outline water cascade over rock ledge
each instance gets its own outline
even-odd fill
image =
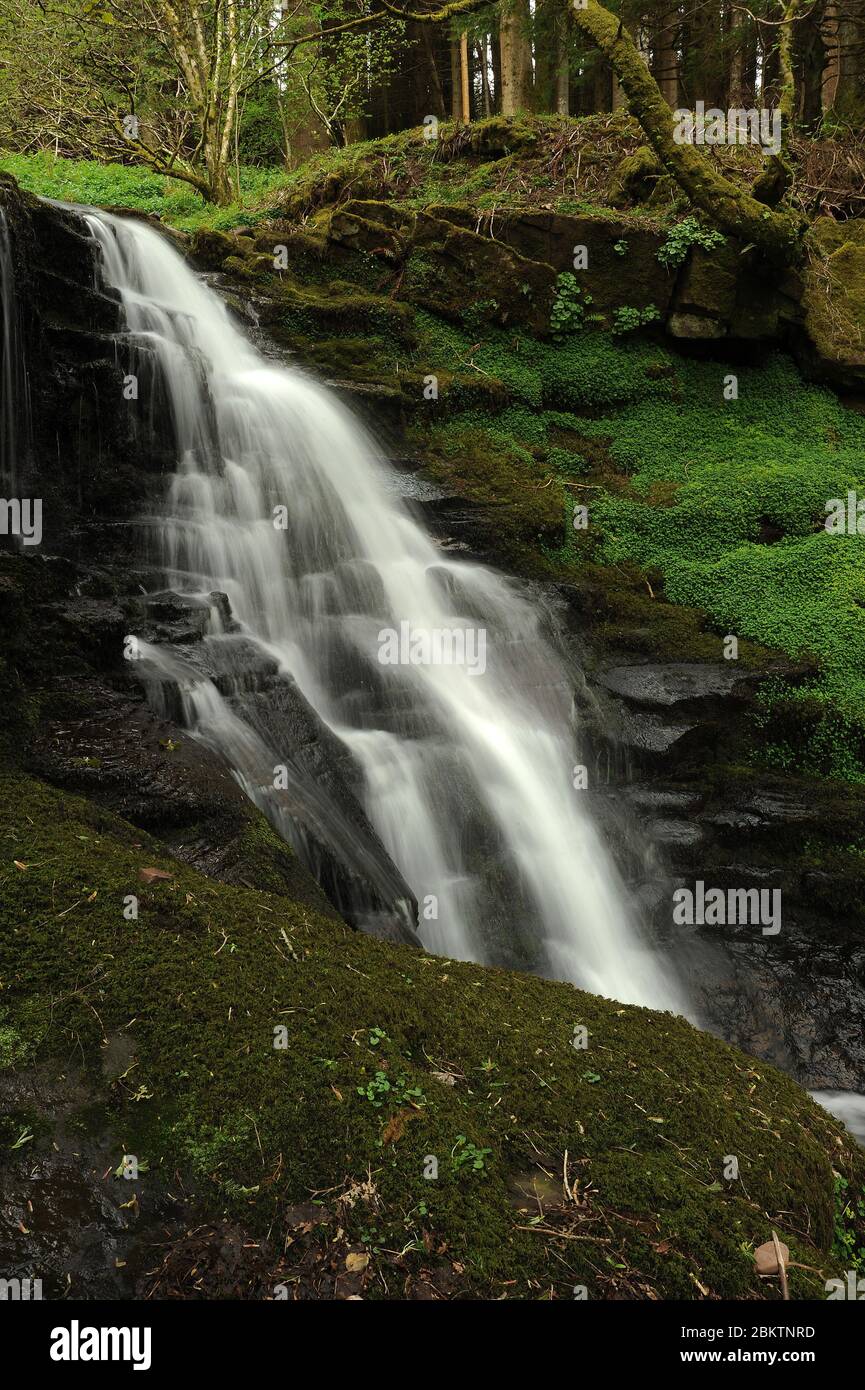
[[[184,720],[199,739],[225,759],[238,781],[309,864],[348,919],[386,935],[406,934],[413,898],[422,904],[419,937],[433,951],[551,974],[615,998],[679,1010],[683,1003],[671,965],[662,966],[641,940],[619,875],[574,783],[571,678],[543,636],[539,617],[509,584],[488,569],[444,558],[387,490],[372,442],[339,404],[303,374],[275,368],[258,356],[232,325],[224,306],[156,232],[141,223],[88,212],[86,222],[99,246],[105,290],[121,294],[127,330],[117,341],[127,375],[165,393],[179,459],[163,513],[154,523],[158,554],[171,590],[203,608],[203,638],[192,659],[145,641],[131,652],[165,714],[178,691]],[[488,668],[474,671],[464,664],[387,665],[378,659],[381,637],[407,622],[421,633],[481,631]],[[313,741],[297,724],[326,725],[330,783],[314,781],[300,751]]]

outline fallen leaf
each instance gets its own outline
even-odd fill
[[[409,1110],[401,1110],[391,1117],[384,1129],[382,1136],[382,1144],[390,1144],[398,1142],[404,1134],[407,1122],[413,1117],[413,1112]]]
[[[161,869],[150,867],[139,869],[139,877],[141,881],[147,884],[157,880],[170,880],[174,875]]]

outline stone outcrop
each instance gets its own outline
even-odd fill
[[[805,330],[811,351],[814,371],[846,390],[861,391],[865,385],[865,218],[851,219],[841,224],[823,216],[814,223],[810,237],[810,252],[802,300]]]
[[[308,257],[332,261],[336,278],[342,259],[359,255],[382,264],[381,295],[370,297],[354,286],[354,306],[332,305],[332,318],[391,313],[412,304],[459,323],[469,314],[501,326],[518,325],[539,336],[547,334],[558,274],[574,271],[575,254],[585,247],[588,264],[576,273],[595,313],[610,326],[617,309],[655,310],[657,322],[676,343],[716,345],[729,353],[754,345],[778,345],[793,352],[805,372],[848,392],[865,390],[865,347],[861,326],[865,319],[865,220],[818,219],[810,232],[806,257],[800,268],[778,271],[765,265],[754,250],[730,239],[709,251],[695,244],[678,267],[669,268],[659,259],[666,233],[627,214],[577,215],[542,209],[503,209],[480,213],[465,206],[440,204],[418,211],[396,202],[364,196],[338,200],[321,208],[302,231],[290,223],[243,233],[198,232],[191,246],[198,265],[247,277],[272,273],[274,245],[285,246],[291,264]],[[327,303],[311,304],[308,286],[293,283],[291,275],[283,278],[283,290],[299,313],[327,314]],[[635,177],[655,179],[654,170],[638,160]]]

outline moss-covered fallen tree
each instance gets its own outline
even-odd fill
[[[352,1242],[354,1291],[364,1297],[404,1297],[423,1284],[429,1295],[570,1299],[581,1285],[591,1298],[779,1297],[776,1283],[757,1277],[752,1251],[776,1229],[791,1249],[793,1297],[825,1297],[824,1281],[849,1266],[850,1253],[837,1245],[838,1186],[862,1187],[863,1156],[845,1131],[788,1078],[674,1018],[592,997],[563,984],[436,958],[359,935],[278,894],[215,883],[169,857],[157,842],[112,814],[17,774],[0,779],[3,857],[0,869],[0,1066],[22,1074],[82,1067],[99,1078],[118,1035],[126,1041],[125,1059],[111,1070],[107,1121],[117,1133],[117,1159],[132,1151],[144,1167],[138,1185],[184,1182],[204,1220],[228,1215],[250,1233],[270,1233],[279,1252],[271,1277],[289,1288],[299,1245],[282,1252],[282,1237],[303,1202],[306,1230],[327,1255],[337,1237],[331,1214],[337,1208],[339,1240]],[[51,1116],[35,1116],[29,1159],[52,1142]],[[0,1130],[4,1165],[20,1161],[12,1145],[21,1117],[12,1114]],[[263,830],[258,859],[250,858],[249,883],[266,876],[268,830]],[[127,1201],[130,1187],[117,1178],[109,1200]]]

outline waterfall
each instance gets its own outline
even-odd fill
[[[291,839],[291,785],[275,790],[273,770],[287,761],[269,729],[249,718],[240,677],[251,662],[289,677],[334,738],[353,774],[367,819],[420,906],[419,933],[429,951],[459,958],[518,965],[624,1001],[681,1010],[679,986],[641,937],[623,883],[586,803],[590,794],[574,787],[573,677],[544,634],[543,618],[515,585],[485,566],[445,557],[396,497],[372,441],[348,411],[312,378],[264,359],[235,327],[225,306],[157,232],[141,222],[88,211],[86,221],[101,250],[102,278],[122,295],[127,328],[117,347],[123,362],[154,362],[171,415],[178,460],[161,515],[153,521],[163,570],[173,591],[211,604],[204,644],[212,661],[209,674],[179,649],[141,644],[142,665],[180,692],[183,715],[192,734],[220,752],[240,784]],[[323,789],[320,816],[339,819],[343,811]]]

